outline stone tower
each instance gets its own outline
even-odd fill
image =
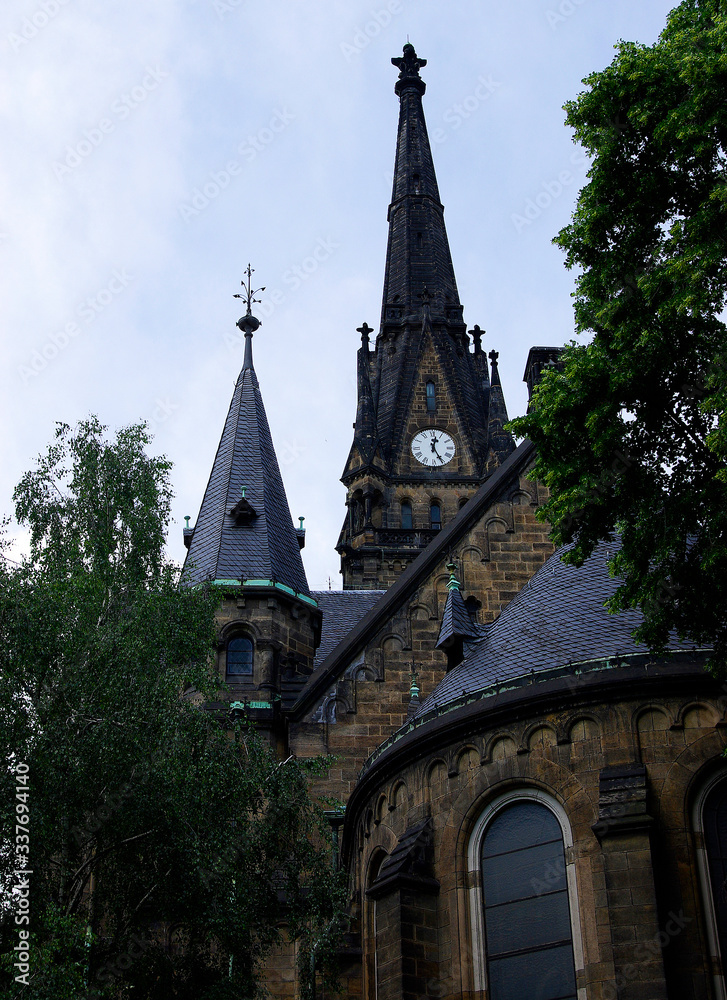
[[[354,438],[342,479],[347,488],[347,516],[336,548],[341,557],[344,590],[387,588],[514,449],[514,442],[504,427],[507,416],[494,350],[490,352],[491,374],[481,345],[482,331],[477,326],[468,334],[457,288],[422,105],[425,84],[418,73],[427,60],[418,58],[412,44],[405,45],[402,57],[391,60],[400,72],[394,91],[401,100],[392,198],[388,213],[389,229],[381,320],[373,349],[370,345],[371,328],[362,324],[357,373],[358,400]]]

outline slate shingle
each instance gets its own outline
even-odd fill
[[[609,575],[607,560],[618,545],[617,540],[600,544],[589,559],[579,568],[562,563],[560,556],[564,550],[557,552],[548,560],[487,630],[483,639],[465,645],[465,659],[445,677],[421,706],[419,716],[481,690],[493,684],[529,674],[596,659],[608,659],[648,652],[646,647],[634,641],[631,634],[643,619],[640,612],[633,610],[611,615],[603,607],[618,587],[619,581]],[[691,650],[693,646],[674,637],[669,647],[674,650]]]
[[[280,582],[305,595],[310,596],[297,538],[291,517],[250,349],[236,385],[183,570],[183,582],[188,585],[214,579],[262,579]],[[230,512],[242,497],[244,486],[246,499],[257,515],[247,523],[239,524]]]

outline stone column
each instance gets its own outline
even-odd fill
[[[593,828],[601,843],[604,863],[606,904],[608,909],[616,981],[604,983],[603,1000],[668,1000],[662,952],[662,931],[659,927],[650,834],[653,821],[646,808],[647,778],[645,766],[640,763],[602,769],[600,773],[599,818]]]

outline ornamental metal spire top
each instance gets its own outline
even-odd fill
[[[252,314],[252,305],[261,301],[255,298],[256,294],[265,290],[265,285],[255,290],[251,286],[251,276],[254,271],[249,262],[244,273],[247,277],[247,282],[241,280],[241,285],[245,290],[245,294],[236,293],[234,297],[243,300],[246,304],[246,314],[238,320],[236,325],[245,334],[245,349],[243,365],[243,369],[253,367],[251,342],[253,333],[262,325],[260,320]]]

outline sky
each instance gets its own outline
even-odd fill
[[[153,451],[171,458],[174,498],[167,552],[182,561],[184,515],[195,522],[243,356],[235,295],[250,261],[255,287],[266,286],[256,313],[263,323],[254,340],[255,364],[293,518],[306,517],[305,567],[312,589],[341,588],[339,557],[334,549],[345,513],[345,490],[339,481],[351,444],[356,405],[356,357],[362,321],[378,330],[398,113],[392,58],[409,39],[426,63],[424,105],[464,318],[487,331],[483,347],[496,350],[510,417],[524,412],[528,397],[521,377],[530,346],[562,344],[573,338],[572,275],[551,239],[568,223],[589,163],[564,124],[563,104],[584,89],[582,78],[609,65],[618,39],[654,44],[674,3],[649,0],[264,0],[6,0],[0,9],[0,514],[13,515],[13,487],[51,440],[57,420],[73,425],[93,412],[113,431],[145,418],[154,433]],[[10,524],[18,553],[28,543],[22,528]]]

